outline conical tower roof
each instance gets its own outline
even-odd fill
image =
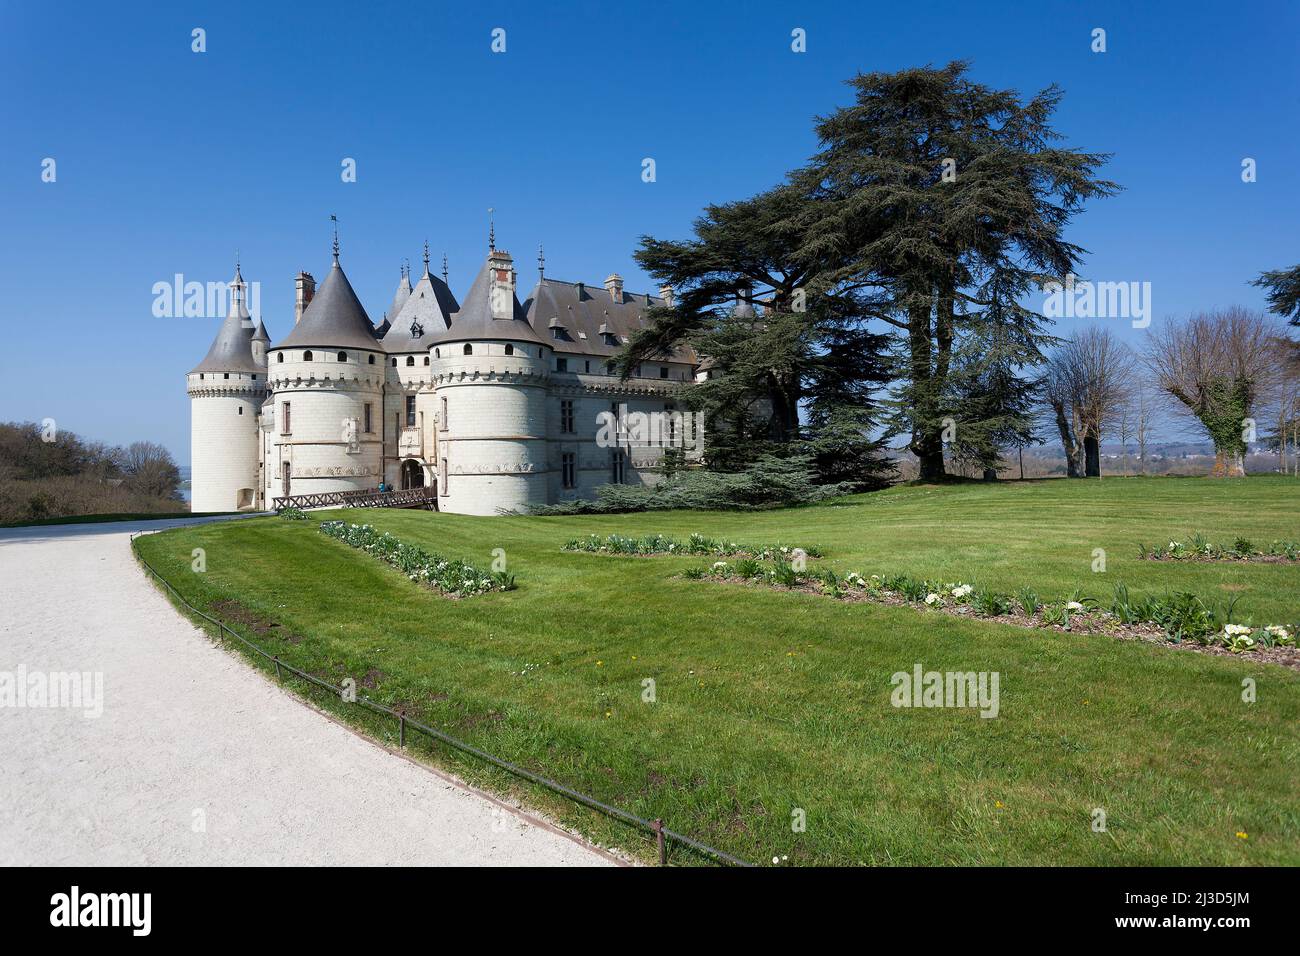
[[[430,344],[447,341],[462,341],[502,339],[547,344],[532,327],[517,297],[513,297],[512,318],[494,319],[491,304],[491,256],[484,263],[474,281],[463,304],[452,317],[450,326],[431,337]]]
[[[264,369],[253,357],[251,343],[255,333],[244,300],[245,283],[237,265],[236,275],[230,284],[230,307],[206,356],[191,372],[259,372]]]
[[[374,328],[336,257],[329,274],[319,287],[300,320],[286,338],[273,348],[299,347],[375,349]]]

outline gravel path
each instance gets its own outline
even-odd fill
[[[145,522],[0,530],[0,864],[491,865],[602,865],[612,859],[545,825],[372,744],[300,702],[209,640],[169,605],[133,561],[128,542],[130,532],[188,522]],[[32,707],[30,676],[70,671],[102,673],[102,715],[90,718],[80,707]],[[24,708],[4,700],[4,682],[24,669],[28,678]]]

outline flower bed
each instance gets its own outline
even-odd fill
[[[694,533],[684,542],[662,535],[651,535],[640,537],[629,537],[612,534],[602,538],[595,533],[586,538],[570,540],[562,550],[583,552],[640,556],[659,555],[686,555],[745,556],[761,560],[780,558],[792,560],[800,550],[807,557],[822,557],[821,548],[813,546],[803,548],[781,545],[760,546],[710,538]]]
[[[1029,587],[1012,594],[958,582],[945,583],[898,575],[864,577],[854,570],[840,575],[829,569],[802,571],[779,559],[768,565],[753,560],[719,561],[710,566],[688,569],[685,577],[747,583],[825,595],[848,601],[865,601],[897,606],[907,605],[943,613],[992,620],[1029,628],[1046,628],[1077,633],[1106,633],[1118,637],[1187,646],[1215,653],[1240,654],[1300,669],[1300,652],[1296,647],[1296,625],[1254,626],[1233,622],[1233,604],[1206,603],[1190,592],[1175,592],[1164,597],[1131,598],[1125,585],[1118,584],[1108,607],[1076,593],[1070,599],[1045,602]]]
[[[1208,541],[1203,535],[1195,533],[1187,543],[1174,540],[1165,545],[1148,548],[1144,545],[1139,545],[1139,558],[1144,560],[1209,561],[1253,561],[1274,563],[1300,561],[1300,543],[1282,540],[1274,540],[1265,548],[1257,548],[1248,539],[1238,536],[1231,546],[1218,545]]]
[[[417,546],[405,543],[390,533],[381,533],[369,525],[357,525],[338,520],[320,523],[320,531],[353,547],[363,550],[406,574],[408,578],[450,595],[459,597],[491,591],[506,591],[515,589],[514,577],[501,572],[484,571],[458,559],[448,559]]]

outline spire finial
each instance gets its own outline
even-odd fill
[[[429,246],[427,238],[424,242],[423,256],[424,272],[425,275],[429,275]]]
[[[339,260],[339,246],[338,223],[337,216],[331,213],[330,220],[334,223],[333,230],[333,258],[336,266]]]
[[[490,252],[495,250],[494,219],[494,208],[489,206],[488,210],[490,218],[489,243],[488,242]]]
[[[448,280],[448,266],[446,253],[444,252],[442,256],[442,276],[445,285]]]
[[[236,251],[236,270],[235,281],[238,283],[242,282],[240,253],[238,249]]]
[[[544,269],[545,261],[543,244],[539,242],[539,249],[537,258],[539,275],[539,281],[544,280]]]

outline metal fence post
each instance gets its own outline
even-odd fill
[[[282,674],[281,672],[280,661],[277,654],[273,659],[275,663],[277,678],[278,680],[282,681]]]
[[[405,749],[405,731],[406,723],[404,713],[399,712],[399,748]]]
[[[653,827],[656,837],[659,865],[666,865],[667,861],[667,854],[665,836],[663,830],[663,820],[657,817],[653,822]]]

